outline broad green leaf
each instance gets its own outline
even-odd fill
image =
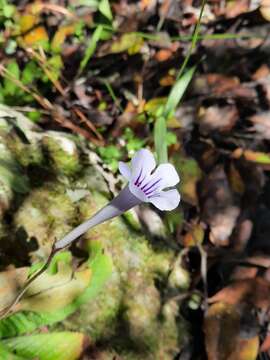
[[[196,67],[193,67],[187,71],[179,80],[177,80],[172,88],[168,97],[167,103],[165,104],[164,113],[165,118],[167,118],[174,112],[176,108],[183,96],[192,78],[195,71]]]
[[[32,359],[47,360],[78,360],[84,348],[87,337],[83,334],[74,332],[59,332],[57,333],[37,334],[17,337],[12,339],[4,340],[3,343],[9,351],[13,352],[22,357],[28,360]]]
[[[154,137],[155,149],[157,156],[158,163],[164,163],[168,162],[167,145],[167,134],[166,121],[164,117],[158,117],[156,121],[154,127]]]
[[[88,45],[84,56],[80,64],[80,71],[83,71],[88,62],[93,55],[96,49],[98,41],[100,40],[103,31],[103,27],[102,25],[98,25],[93,34]]]
[[[113,18],[110,6],[109,0],[101,0],[99,4],[99,10],[105,17],[111,21]]]
[[[105,254],[100,243],[96,243],[92,240],[89,250],[91,257],[87,263],[84,272],[77,281],[75,288],[76,295],[73,288],[71,292],[70,285],[68,285],[72,280],[66,278],[66,283],[61,285],[56,275],[52,275],[46,274],[46,279],[53,284],[54,288],[49,289],[38,298],[36,298],[36,303],[31,307],[31,298],[24,299],[18,304],[19,308],[27,308],[28,310],[18,312],[0,321],[0,338],[12,337],[33,331],[37,328],[45,325],[49,325],[60,321],[71,314],[79,308],[79,306],[89,301],[97,295],[111,275],[112,269],[112,258]],[[6,279],[6,283],[2,284],[1,288],[5,289],[0,297],[1,308],[6,305],[8,296],[7,285],[12,286]],[[30,269],[24,268],[17,272],[19,284],[23,284]],[[67,290],[71,296],[70,303],[66,303],[66,301],[60,293],[58,300],[58,294],[54,293],[54,296],[50,298],[49,293],[58,292]],[[91,277],[87,286],[83,289],[83,285],[86,281],[90,270]],[[43,284],[39,284],[35,287],[42,290]],[[63,289],[67,284],[69,289]],[[38,302],[43,302],[44,308]],[[40,277],[35,282],[40,282]],[[16,286],[13,282],[16,291],[18,291]],[[58,286],[58,290],[54,289]]]
[[[0,359],[3,360],[26,360],[26,358],[24,357],[18,356],[9,351],[9,349],[1,343],[0,344]]]
[[[79,6],[85,6],[89,7],[94,8],[94,9],[98,7],[98,5],[99,1],[97,0],[78,0],[78,2],[77,0],[75,4],[74,2],[74,5]]]

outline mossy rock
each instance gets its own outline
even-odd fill
[[[175,301],[164,301],[163,290],[172,285],[168,283],[168,276],[177,255],[165,244],[157,246],[140,231],[140,227],[137,222],[134,231],[123,217],[119,217],[98,226],[83,236],[78,245],[81,251],[89,249],[96,243],[100,244],[113,260],[113,272],[105,287],[94,300],[81,306],[78,311],[54,327],[64,329],[84,332],[92,338],[105,359],[113,359],[116,353],[124,360],[150,359],[161,360],[173,359],[179,352],[184,339],[187,335],[186,323],[179,317],[179,304]],[[44,132],[20,114],[0,104],[0,120],[5,119],[0,128],[0,146],[5,147],[16,165],[16,171],[25,179],[27,187],[23,193],[10,185],[8,192],[7,204],[3,208],[3,214],[7,214],[8,222],[2,220],[0,227],[5,237],[9,236],[14,239],[19,229],[24,229],[26,243],[35,239],[36,247],[29,250],[29,258],[33,262],[45,260],[54,240],[60,238],[75,226],[91,216],[109,201],[110,196],[105,180],[94,164],[90,162],[89,149],[84,141],[64,133]],[[1,203],[1,186],[0,188],[0,205]],[[5,110],[8,115],[4,117]],[[30,153],[37,151],[36,155]]]

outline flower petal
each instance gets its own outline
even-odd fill
[[[149,201],[160,210],[167,211],[175,209],[179,204],[180,200],[180,195],[178,191],[179,190],[174,189],[166,191],[162,191],[156,195],[153,196],[149,198]]]
[[[172,164],[166,163],[167,164],[162,164],[157,167],[152,176],[153,179],[161,179],[161,180],[158,185],[159,185],[159,189],[161,190],[166,188],[175,186],[180,180],[179,176],[175,169],[175,168]]]
[[[146,149],[142,149],[137,152],[136,153],[132,159],[131,164],[132,173],[132,177],[135,181],[140,175],[142,177],[141,178],[150,176],[151,172],[152,172],[156,165],[156,163],[155,159],[153,155],[149,150]]]
[[[118,167],[121,174],[125,179],[130,180],[131,178],[131,170],[129,166],[125,163],[120,161]]]

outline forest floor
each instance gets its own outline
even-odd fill
[[[181,304],[181,315],[189,322],[191,339],[179,353],[176,359],[224,359],[228,360],[267,359],[270,354],[269,312],[270,302],[270,145],[270,0],[208,0],[203,4],[196,0],[173,1],[141,0],[136,1],[78,0],[43,2],[0,0],[0,102],[20,111],[45,131],[53,130],[76,134],[87,141],[91,150],[98,154],[109,173],[116,175],[119,160],[128,161],[136,151],[144,147],[153,148],[160,160],[168,155],[179,171],[180,179],[181,204],[177,210],[162,216],[170,234],[168,242],[182,253],[182,267],[190,274],[190,285],[187,292],[179,297]],[[162,120],[166,125],[166,132],[161,132]]]

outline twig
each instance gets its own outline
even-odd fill
[[[86,124],[89,129],[95,134],[99,141],[98,144],[96,140],[94,140],[96,143],[96,145],[103,146],[104,144],[104,140],[102,136],[97,130],[93,124],[84,114],[84,113],[77,108],[75,107],[72,108],[72,109],[75,114],[79,117],[82,122]]]

